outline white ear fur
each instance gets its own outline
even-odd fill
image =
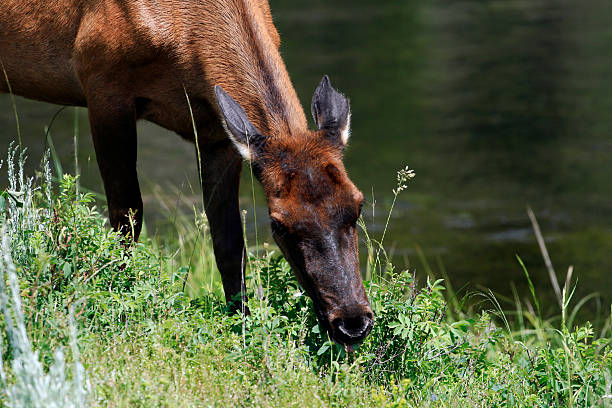
[[[246,144],[239,141],[232,133],[229,129],[225,120],[226,119],[222,119],[222,124],[225,131],[227,135],[232,142],[234,146],[237,150],[239,154],[243,157],[243,159],[248,161],[252,161],[253,155],[251,148]]]
[[[246,160],[252,161],[254,158],[255,150],[248,144],[261,137],[259,132],[249,120],[244,110],[230,95],[226,93],[220,85],[215,85],[214,92],[220,109],[222,124],[228,136],[242,157]]]
[[[347,118],[346,124],[344,128],[340,130],[340,135],[341,141],[344,146],[346,146],[350,137],[350,130],[351,114],[349,111]]]
[[[246,160],[248,161],[252,161],[253,157],[252,151],[251,150],[248,146],[237,141],[236,140],[233,136],[229,136],[241,156]]]

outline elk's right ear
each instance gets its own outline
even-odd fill
[[[230,138],[243,158],[250,161],[254,159],[255,153],[255,149],[263,142],[263,137],[261,134],[249,120],[244,110],[228,93],[223,90],[221,86],[217,85],[214,88],[215,95],[222,115],[224,126]]]
[[[348,99],[342,94],[332,87],[328,76],[324,75],[313,96],[311,108],[314,121],[317,127],[321,130],[326,130],[331,131],[331,136],[337,136],[342,146],[346,146],[350,135],[350,107]]]

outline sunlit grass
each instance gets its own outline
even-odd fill
[[[231,315],[225,308],[206,219],[199,206],[181,198],[180,192],[159,191],[158,198],[167,211],[168,231],[126,247],[94,205],[93,196],[81,189],[77,193],[75,178],[64,174],[59,185],[51,186],[50,165],[43,166],[41,179],[29,179],[22,171],[23,156],[14,150],[3,170],[9,172],[9,184],[0,197],[3,224],[11,234],[10,251],[16,266],[27,331],[46,369],[52,367],[54,350],[71,343],[70,309],[74,310],[82,359],[92,385],[89,404],[93,406],[377,406],[399,407],[404,406],[609,406],[612,369],[610,309],[599,324],[576,324],[576,315],[595,295],[576,300],[571,273],[559,287],[560,305],[558,316],[542,316],[537,293],[531,284],[531,300],[501,299],[490,292],[469,292],[463,296],[429,269],[429,278],[419,284],[413,271],[398,271],[387,258],[383,238],[371,237],[361,221],[368,252],[368,279],[364,282],[376,316],[374,330],[355,353],[350,354],[330,340],[316,322],[311,302],[294,279],[289,266],[272,246],[250,251],[246,279],[251,316]],[[8,369],[1,398],[8,404],[6,391],[19,382],[15,369]],[[479,309],[467,308],[464,296],[482,298]],[[185,216],[175,210],[179,202],[192,207],[192,216]],[[408,179],[400,178],[396,194]],[[525,279],[532,279],[525,266]]]

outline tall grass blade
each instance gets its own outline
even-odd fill
[[[575,319],[581,309],[586,303],[592,299],[596,299],[601,295],[597,292],[595,292],[587,295],[580,299],[573,308],[571,313],[567,321],[567,327],[571,330],[574,324]]]
[[[534,213],[528,205],[527,209],[527,213],[532,225],[541,253],[548,271],[550,280],[558,302],[560,307],[563,307],[563,301],[561,293],[561,289],[549,255],[545,242],[538,223]]]
[[[79,189],[80,179],[79,181],[80,171],[78,157],[78,147],[79,125],[79,112],[78,107],[74,107],[73,133],[74,157],[74,164],[75,178],[76,180],[75,185],[76,195],[79,196]]]
[[[47,143],[55,169],[57,177],[60,181],[63,177],[63,170],[61,162],[54,145],[52,137],[50,132],[50,128],[47,127],[46,132],[46,137]]]
[[[199,145],[199,138],[192,107],[187,91],[184,85],[183,86],[184,92],[188,106],[192,127],[194,133],[194,137],[196,149],[197,159],[198,175],[200,182],[200,187],[203,188],[202,169],[202,162],[201,151]],[[202,205],[205,209],[204,196],[202,191]]]
[[[523,270],[528,282],[529,287],[534,303],[535,303],[538,316],[541,320],[541,315],[539,302],[535,292],[535,288],[525,265],[519,255],[517,253],[516,257]]]
[[[4,79],[7,85],[11,100],[12,107],[15,120],[19,147],[22,147],[22,139],[20,127],[20,123],[17,108],[15,99],[7,73],[3,63],[0,58],[0,65],[2,69],[4,75]]]

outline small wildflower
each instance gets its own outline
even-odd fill
[[[409,166],[405,166],[405,167],[397,172],[397,182],[398,180],[397,186],[393,191],[394,194],[397,195],[402,191],[407,188],[407,182],[411,179],[415,177],[415,171],[409,168]]]

